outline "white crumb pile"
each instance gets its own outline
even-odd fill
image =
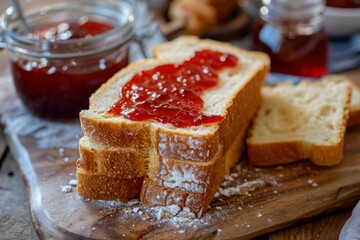
[[[67,183],[69,184],[64,185],[61,187],[61,191],[64,193],[68,193],[72,192],[73,189],[72,188],[77,186],[77,181],[76,179],[72,179]]]
[[[65,185],[61,187],[61,191],[64,193],[68,193],[72,192],[72,187],[68,185]]]
[[[172,205],[163,207],[143,207],[137,198],[128,202],[123,210],[124,213],[134,215],[139,215],[145,220],[155,220],[162,222],[170,223],[178,228],[185,225],[189,228],[189,226],[195,229],[200,225],[210,225],[212,216],[215,213],[217,218],[227,218],[223,211],[230,211],[235,209],[230,209],[220,206],[209,206],[209,210],[214,211],[210,214],[206,214],[200,219],[196,218],[195,214],[191,212],[189,208],[185,207],[182,209],[176,205]],[[224,181],[219,188],[217,193],[215,195],[214,202],[220,202],[225,201],[221,198],[228,198],[239,195],[244,196],[250,196],[250,192],[254,191],[259,188],[265,187],[266,184],[264,180],[258,179],[252,180],[242,179],[241,169],[244,167],[239,164],[234,167],[234,168],[232,173],[226,176]],[[242,211],[242,207],[237,207],[235,211]]]
[[[194,234],[198,231],[208,230],[215,234],[222,234],[223,229],[217,227],[219,222],[226,221],[230,215],[238,214],[242,215],[244,213],[248,215],[251,208],[252,216],[263,223],[271,224],[275,219],[262,211],[263,207],[255,204],[251,204],[251,197],[258,189],[260,194],[269,194],[276,197],[282,194],[281,187],[285,182],[291,181],[298,185],[299,189],[308,187],[321,188],[316,181],[316,169],[314,172],[310,166],[301,163],[294,166],[279,166],[272,168],[254,168],[247,166],[245,162],[239,162],[232,170],[230,174],[226,176],[224,181],[219,188],[214,198],[207,211],[201,218],[197,218],[188,208],[181,208],[176,205],[161,207],[144,207],[138,199],[132,199],[128,203],[124,203],[117,201],[106,201],[86,199],[86,200],[95,204],[101,209],[100,213],[108,216],[112,218],[118,216],[125,220],[133,221],[132,227],[135,227],[137,221],[141,220],[151,224],[156,224],[159,228],[163,225],[175,228],[177,234]],[[71,192],[77,184],[77,180],[71,179],[64,187],[64,192]],[[245,219],[243,221],[234,223],[234,227],[250,228],[251,226]],[[305,173],[308,177],[304,180],[297,177]],[[233,204],[228,204],[230,200]],[[73,178],[75,175],[69,175]]]

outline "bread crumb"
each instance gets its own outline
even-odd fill
[[[64,157],[64,161],[67,162],[69,161],[69,157]]]
[[[140,199],[132,199],[127,203],[131,205],[136,205],[140,203],[139,200]]]
[[[220,206],[216,206],[217,211],[218,210],[221,210],[223,208]]]
[[[64,193],[68,193],[72,192],[72,187],[68,185],[64,185],[63,187],[62,185],[61,191]]]
[[[268,218],[267,220],[268,222],[272,222],[272,219]]]
[[[58,151],[60,156],[63,157],[64,155],[64,150],[65,152],[64,148],[59,148]]]
[[[317,183],[312,179],[310,179],[306,182],[309,184],[313,187],[318,187],[319,186],[318,183]]]
[[[157,219],[159,220],[163,218],[164,214],[164,210],[161,208],[158,213]]]
[[[134,209],[133,207],[133,212],[136,213],[141,209],[139,207],[135,207]]]
[[[145,213],[142,217],[145,221],[146,220],[150,219],[150,216],[149,215]]]
[[[182,234],[186,231],[183,230],[179,230],[179,233]]]
[[[257,213],[256,217],[257,216],[259,218],[263,216],[261,213]]]
[[[75,179],[71,179],[73,180],[70,180],[68,184],[71,186],[77,186],[77,180]]]
[[[96,227],[92,227],[92,231],[95,231],[96,229]]]

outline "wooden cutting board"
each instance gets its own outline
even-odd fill
[[[137,204],[131,205],[118,202],[96,201],[88,200],[78,196],[74,186],[69,194],[62,192],[62,186],[67,185],[70,179],[75,179],[75,162],[78,157],[78,150],[70,149],[38,149],[32,137],[19,137],[11,132],[7,132],[7,138],[12,152],[19,163],[29,195],[32,217],[36,228],[40,236],[47,239],[80,239],[84,238],[97,239],[167,239],[176,238],[187,239],[191,238],[202,239],[246,239],[287,227],[323,214],[354,205],[360,198],[360,128],[349,130],[346,136],[344,161],[340,165],[333,167],[317,167],[307,161],[276,168],[250,168],[243,162],[234,170],[238,175],[231,183],[238,184],[255,180],[262,180],[264,184],[244,192],[240,195],[216,198],[203,218],[195,221],[185,221],[173,218],[157,220],[156,213],[149,212],[149,219],[144,219],[142,206]],[[139,207],[138,212],[133,211],[135,207]]]

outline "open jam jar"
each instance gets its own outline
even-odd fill
[[[64,0],[59,3],[51,4],[36,0],[27,5],[24,13],[29,29],[27,33],[23,28],[16,13],[10,7],[1,17],[0,22],[2,30],[2,43],[9,53],[13,78],[19,96],[26,108],[35,115],[42,118],[56,120],[64,120],[77,118],[80,110],[88,107],[89,97],[103,83],[128,64],[130,42],[134,37],[133,24],[134,26],[133,8],[130,2],[113,0],[100,1],[94,0]]]
[[[328,41],[323,29],[323,12],[325,7],[323,0],[295,0],[291,1],[277,0],[263,0],[263,6],[260,10],[260,19],[254,28],[253,35],[253,49],[265,52],[271,57],[271,71],[274,72],[293,75],[318,78],[327,72],[327,50]]]

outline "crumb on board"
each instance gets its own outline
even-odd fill
[[[76,179],[72,179],[67,183],[71,186],[77,186],[77,180]]]
[[[72,192],[72,187],[69,185],[65,185],[61,187],[61,191],[64,193],[68,193]]]

